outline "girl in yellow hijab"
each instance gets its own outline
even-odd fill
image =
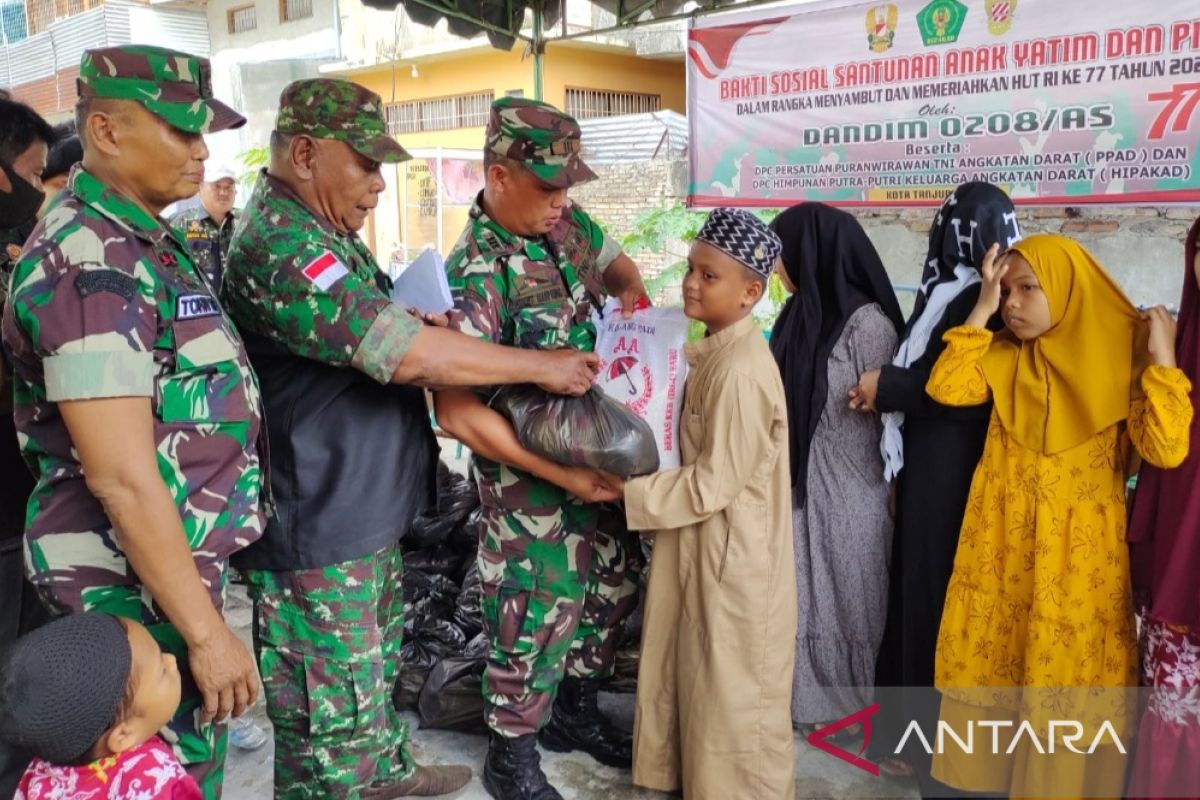
[[[1062,236],[1030,236],[998,259],[994,248],[983,264],[981,297],[965,325],[946,332],[947,347],[933,369],[926,391],[941,404],[963,406],[995,401],[983,457],[974,476],[938,639],[935,682],[942,694],[941,720],[961,736],[982,720],[1000,721],[997,748],[989,727],[976,730],[973,755],[950,743],[933,757],[933,777],[959,789],[1016,796],[1072,797],[1121,796],[1125,758],[1108,736],[1095,754],[1075,756],[1059,742],[1054,755],[1042,754],[1027,735],[1008,751],[1022,722],[1029,722],[1045,749],[1050,735],[1048,720],[1109,720],[1126,750],[1132,741],[1121,692],[1095,692],[1100,687],[1136,687],[1136,639],[1125,534],[1125,481],[1133,450],[1150,463],[1169,469],[1186,458],[1191,417],[1190,383],[1174,361],[1175,323],[1161,306],[1141,316],[1105,271],[1082,246]],[[994,336],[984,325],[999,309],[1006,327]],[[1088,714],[1060,699],[1088,697]],[[1097,731],[1093,726],[1078,746],[1085,753]]]

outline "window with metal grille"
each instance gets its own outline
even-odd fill
[[[28,21],[27,34],[31,35],[47,29],[53,22],[80,14],[103,5],[103,0],[29,0],[25,13]],[[4,3],[4,34],[8,36],[10,42],[18,40],[10,29],[13,25],[9,18],[10,3]],[[20,38],[25,36],[23,31]]]
[[[577,119],[586,119],[654,112],[661,110],[661,96],[656,94],[598,90],[577,88],[566,88],[566,112]]]
[[[313,7],[312,0],[280,0],[280,17],[282,22],[292,21],[309,18],[313,17]]]
[[[257,29],[256,7],[252,5],[230,9],[227,13],[228,17],[228,29],[231,34],[236,34]]]
[[[481,127],[487,124],[494,93],[490,91],[456,96],[386,104],[385,111],[389,132],[399,134]]]

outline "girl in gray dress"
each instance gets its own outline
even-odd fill
[[[861,374],[891,361],[904,320],[885,269],[863,229],[850,214],[819,203],[803,203],[784,212],[771,225],[785,244],[779,276],[791,294],[773,330],[770,344],[780,368],[788,402],[796,572],[799,615],[792,706],[793,724],[814,729],[869,705],[873,692],[875,662],[886,618],[887,583],[892,527],[879,444],[881,431],[878,417],[852,411],[847,401]]]

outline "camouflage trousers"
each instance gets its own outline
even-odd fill
[[[509,738],[535,732],[544,725],[563,674],[584,678],[605,678],[611,673],[623,623],[636,606],[640,552],[633,534],[626,530],[623,517],[610,507],[587,505],[570,500],[558,506],[516,510],[484,505],[477,564],[483,589],[482,613],[490,648],[483,684],[486,721],[490,729]]]
[[[392,688],[397,678],[404,620],[404,606],[401,584],[403,561],[398,545],[367,557],[320,568],[292,571],[245,570],[254,606],[254,644],[275,739],[274,788],[276,799],[357,798],[363,787],[406,779],[415,769],[407,748],[408,727],[391,702]]]
[[[60,584],[38,586],[39,592],[53,612],[60,614],[94,611],[136,620],[146,628],[162,649],[176,657],[181,677],[181,701],[174,717],[159,734],[172,748],[180,762],[200,786],[205,800],[217,800],[221,797],[227,744],[226,725],[204,725],[199,722],[203,709],[203,699],[190,671],[186,644],[174,625],[169,622],[140,585],[83,586]],[[201,575],[212,584],[209,592],[219,613],[222,609],[225,583],[225,566],[209,564]]]

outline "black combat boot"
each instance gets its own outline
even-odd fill
[[[483,785],[490,795],[497,800],[563,800],[561,795],[549,783],[540,766],[540,756],[537,750],[535,736],[531,734],[509,739],[492,733],[482,776]]]
[[[598,709],[598,681],[566,677],[560,683],[549,721],[539,733],[539,740],[543,747],[554,752],[583,751],[604,765],[628,769],[632,766],[632,736],[612,724]]]

